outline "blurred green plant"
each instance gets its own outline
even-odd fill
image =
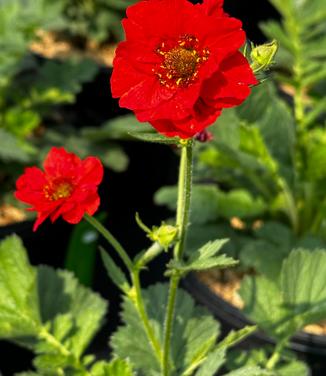
[[[121,147],[116,144],[110,146],[110,153],[106,152],[109,146],[100,140],[93,141],[82,135],[82,129],[78,130],[67,125],[68,121],[62,115],[62,105],[74,104],[76,96],[81,90],[84,83],[92,80],[98,70],[98,66],[90,60],[70,59],[64,61],[46,60],[29,53],[29,47],[32,41],[36,40],[35,32],[39,29],[48,30],[64,26],[63,6],[61,2],[50,2],[46,0],[0,0],[0,7],[0,180],[1,192],[0,203],[8,198],[4,194],[10,190],[17,172],[21,171],[21,166],[41,161],[50,146],[54,144],[61,146],[67,146],[71,151],[78,152],[82,156],[90,154],[101,156],[104,164],[117,171],[122,171],[127,167],[128,159]]]
[[[110,41],[118,41],[123,39],[124,33],[121,24],[121,20],[125,13],[127,6],[134,4],[136,0],[61,0],[57,1],[62,4],[64,24],[58,29],[73,37],[81,37],[87,40],[91,40],[100,43]]]

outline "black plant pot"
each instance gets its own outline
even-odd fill
[[[199,281],[195,274],[189,274],[183,282],[184,287],[195,299],[199,303],[207,307],[210,312],[222,323],[222,334],[225,335],[231,330],[237,330],[242,328],[247,325],[254,324],[248,320],[242,312],[218,296],[210,290],[208,286]],[[308,364],[312,372],[312,376],[324,376],[326,368],[326,336],[321,336],[300,332],[291,339],[290,347],[298,356],[302,360]],[[241,344],[245,349],[257,348],[268,345],[275,345],[274,341],[261,331],[256,331]]]

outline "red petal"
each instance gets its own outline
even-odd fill
[[[57,148],[59,147],[52,147],[49,152],[44,162],[44,168],[46,173],[52,178],[56,178],[61,177],[59,178],[67,177],[73,181],[76,177],[76,168],[80,165],[81,161],[80,158],[73,153],[68,153],[63,147]]]
[[[216,17],[220,17],[225,15],[224,11],[223,10],[223,0],[204,0],[202,4],[198,5],[205,13],[207,15]]]
[[[94,157],[91,156],[81,161],[80,172],[79,170],[80,177],[78,181],[79,186],[80,185],[91,185],[96,186],[100,184],[103,178],[103,175],[104,171],[103,166],[101,162],[98,158]]]

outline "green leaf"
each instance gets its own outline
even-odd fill
[[[273,373],[270,372],[262,369],[259,367],[254,367],[248,366],[250,367],[244,367],[226,374],[224,376],[268,376],[273,376]]]
[[[190,223],[195,224],[205,223],[214,220],[218,217],[219,212],[218,201],[219,195],[217,187],[212,185],[194,185],[192,191],[192,197],[190,217]],[[156,193],[154,199],[156,204],[168,206],[169,209],[174,210],[176,209],[177,195],[177,187],[174,186],[172,187],[167,186],[160,189]]]
[[[0,338],[15,340],[18,337],[27,337],[37,335],[41,324],[38,306],[37,290],[36,285],[36,274],[34,268],[29,264],[26,252],[21,240],[17,236],[13,235],[2,240],[0,244]]]
[[[225,350],[223,349],[216,349],[210,353],[201,365],[195,375],[198,376],[214,376],[221,366],[224,364],[225,360]]]
[[[50,329],[52,334],[60,340],[69,332],[69,335],[64,342],[65,345],[78,359],[84,351],[101,325],[102,321],[107,309],[107,303],[96,294],[92,292],[88,289],[78,284],[77,280],[70,272],[61,270],[56,271],[49,267],[42,266],[38,268],[38,289],[42,322],[46,323],[50,321]],[[66,314],[70,315],[70,324],[73,330],[69,329],[69,318]]]
[[[237,331],[231,330],[228,334],[222,341],[218,343],[217,348],[220,349],[228,349],[228,348],[237,344],[243,340],[257,330],[257,326],[247,326]]]
[[[124,139],[135,140],[129,133],[137,133],[135,132],[146,133],[151,132],[153,128],[147,123],[140,123],[134,115],[125,115],[110,120],[106,122],[101,126],[96,128],[92,127],[88,128],[84,128],[82,131],[82,135],[91,140],[96,141],[103,141],[104,139],[121,140],[119,139],[126,140]]]
[[[179,137],[167,137],[163,135],[159,134],[155,132],[152,133],[130,132],[130,135],[135,138],[139,140],[148,142],[166,144],[173,144],[177,145],[181,142]]]
[[[130,290],[130,286],[128,281],[127,280],[125,275],[122,271],[116,264],[111,257],[108,252],[106,252],[101,246],[100,248],[101,256],[105,267],[109,277],[116,285],[118,287],[124,292],[126,293]]]
[[[257,366],[264,367],[268,361],[269,357],[270,349],[267,349],[267,347],[261,347],[257,348],[243,350],[235,349],[229,352],[226,363],[226,368],[230,370],[234,370],[243,367],[249,367]]]
[[[288,338],[307,325],[318,321],[326,317],[326,284],[323,271],[326,269],[326,251],[322,250],[311,251],[300,249],[298,250],[293,250],[283,264],[280,276],[275,275],[275,279],[259,276],[251,277],[247,276],[243,281],[240,290],[240,294],[245,303],[245,307],[244,312],[271,336],[280,340]]]
[[[292,361],[288,363],[277,368],[277,375],[280,376],[299,376],[297,375],[304,376],[309,376],[310,374],[308,366],[303,362],[299,361]]]
[[[267,277],[276,279],[279,275],[281,271],[282,262],[288,255],[291,248],[287,248],[285,244],[277,245],[262,239],[258,239],[247,242],[241,250],[240,255],[240,259],[243,265],[249,267],[253,268],[260,273]]]
[[[98,234],[88,222],[83,221],[74,227],[73,231],[70,237],[69,244],[66,252],[65,269],[72,271],[77,278],[83,285],[88,286],[92,284],[95,263]]]
[[[97,362],[92,368],[91,371],[91,375],[96,376],[133,376],[134,374],[132,370],[132,367],[129,361],[117,358],[108,363],[104,361]]]
[[[326,281],[324,277],[326,268],[326,251],[322,250],[308,251],[303,249],[293,250],[283,264],[281,276],[281,286],[286,306],[290,308],[297,317],[295,320],[297,329],[301,329],[304,326],[326,318]]]
[[[188,261],[184,262],[171,260],[168,266],[170,270],[167,274],[175,272],[184,274],[194,270],[198,271],[201,270],[205,270],[213,268],[224,268],[236,265],[239,262],[225,255],[215,256],[220,250],[223,245],[229,240],[225,239],[220,240],[218,239],[214,241],[210,241],[203,246],[196,252],[192,253]]]
[[[205,360],[207,355],[215,343],[219,330],[219,325],[203,308],[196,307],[191,297],[184,291],[178,289],[177,298],[177,304],[175,310],[175,315],[176,319],[172,338],[171,357],[174,367],[173,375],[180,375],[191,366],[198,366]],[[142,323],[132,302],[126,298],[124,299],[122,317],[125,326],[121,327],[112,337],[111,344],[116,355],[122,358],[128,357],[137,370],[141,370],[150,376],[155,375],[160,372],[160,366],[147,339]],[[157,284],[143,291],[143,295],[146,308],[155,334],[162,345],[163,337],[163,326],[168,295],[168,289],[167,285]]]
[[[32,131],[40,124],[41,120],[39,115],[35,112],[27,110],[23,110],[22,108],[17,107],[13,107],[8,110],[4,115],[3,119],[5,128],[12,134],[18,137],[25,137],[31,134]]]
[[[282,325],[281,325],[286,317],[288,317],[289,311],[283,307],[283,302],[281,292],[276,282],[261,276],[252,277],[247,275],[241,283],[241,287],[239,292],[245,304],[244,313],[250,317],[261,328],[274,338],[283,338],[284,332]]]
[[[45,102],[49,101],[53,103],[67,102],[71,102],[74,97],[72,94],[77,94],[82,88],[82,83],[89,81],[92,79],[98,70],[98,65],[90,60],[70,59],[63,62],[58,62],[49,60],[39,69],[37,79],[33,87],[32,96],[33,94],[33,101],[40,102],[44,102],[44,98],[48,98]],[[52,88],[54,94],[53,98],[45,94]]]
[[[17,138],[6,130],[0,128],[0,158],[5,161],[12,161],[25,162],[25,163],[29,161],[31,157],[31,151],[34,150],[30,148],[26,148],[24,144]]]
[[[251,193],[243,189],[235,189],[226,193],[222,192],[219,193],[218,204],[218,208],[220,216],[229,219],[233,217],[248,218],[260,216],[264,215],[264,214],[267,209],[266,204],[261,197],[254,198]]]

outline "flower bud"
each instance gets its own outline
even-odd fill
[[[273,40],[272,42],[257,46],[252,48],[250,55],[252,62],[251,67],[255,74],[256,73],[260,71],[269,69],[270,67],[274,62],[273,60],[276,53],[278,49],[278,44],[276,40]]]
[[[168,225],[163,223],[160,227],[153,227],[153,229],[149,236],[154,242],[157,242],[166,250],[171,246],[176,239],[178,232],[177,228],[171,225]]]

